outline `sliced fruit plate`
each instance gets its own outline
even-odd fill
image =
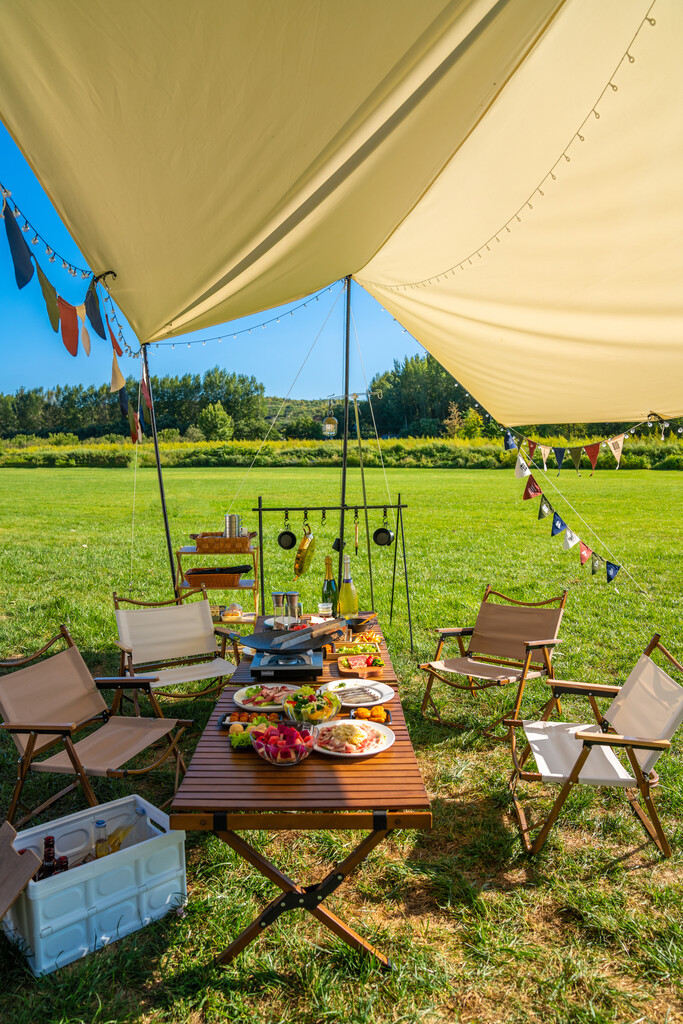
[[[386,726],[378,722],[348,719],[341,719],[320,727],[315,750],[326,755],[348,759],[371,756],[389,749],[395,740],[395,733]]]
[[[290,684],[253,684],[239,689],[233,696],[234,703],[240,708],[249,711],[273,710],[282,711],[284,700],[299,688]]]
[[[358,676],[332,680],[324,684],[319,688],[319,692],[330,692],[336,694],[341,700],[343,707],[370,707],[383,704],[393,699],[395,694],[393,688],[387,684],[380,682],[368,682],[363,678]]]
[[[348,655],[350,656],[339,656],[337,663],[340,673],[344,675],[354,675],[362,677],[367,676],[381,676],[383,672],[384,662],[380,656],[376,655]]]

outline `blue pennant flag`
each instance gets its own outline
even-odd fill
[[[124,419],[128,419],[129,400],[127,395],[126,388],[122,387],[118,392],[119,400],[119,405],[121,413]]]
[[[563,447],[555,447],[553,450],[556,458],[558,469],[558,476],[561,469],[565,454],[566,449]]]
[[[140,426],[143,432],[147,432],[147,426],[145,421],[144,412],[144,400],[139,405],[139,410],[138,410]]]
[[[16,221],[14,213],[8,204],[4,201],[3,210],[6,232],[14,269],[17,286],[21,289],[31,280],[34,273],[34,269],[31,257],[31,252],[27,244],[22,231]]]
[[[507,430],[505,434],[504,441],[504,446],[505,450],[512,450],[517,448],[517,445],[513,436],[510,430]]]
[[[561,533],[567,529],[567,525],[562,519],[557,512],[553,512],[553,520],[551,530],[551,536],[555,536]]]
[[[621,567],[617,564],[606,561],[606,574],[608,582],[612,582],[615,578],[619,571]]]

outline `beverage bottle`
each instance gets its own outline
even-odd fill
[[[56,860],[55,874],[61,873],[67,871],[69,866],[68,859],[66,856],[61,856]]]
[[[351,577],[350,559],[350,555],[343,555],[343,580],[340,588],[338,602],[338,612],[342,617],[349,618],[357,617],[358,611],[358,594]]]
[[[54,843],[55,843],[54,836],[49,835],[44,837],[44,854],[42,867],[39,871],[38,878],[40,879],[49,877],[55,873],[56,865]]]
[[[115,854],[121,847],[122,843],[126,838],[145,817],[145,812],[142,808],[134,807],[121,824],[120,824],[109,833],[108,838],[110,852]]]
[[[325,578],[322,590],[322,601],[332,605],[332,614],[335,618],[337,614],[338,597],[336,581],[333,576],[332,565],[332,560],[330,556],[325,557]]]
[[[106,820],[97,820],[95,823],[96,834],[95,835],[95,859],[100,858],[110,854],[110,849],[106,829]]]

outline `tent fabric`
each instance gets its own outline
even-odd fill
[[[683,264],[681,183],[683,71],[678,56],[683,6],[673,0],[392,0],[349,0],[341,6],[318,0],[204,1],[193,9],[165,0],[119,0],[114,7],[100,0],[5,0],[0,48],[0,114],[94,271],[116,270],[109,289],[142,342],[151,342],[293,301],[345,275],[354,275],[495,417],[506,423],[641,419],[651,411],[670,417],[683,414],[683,305],[678,284]]]

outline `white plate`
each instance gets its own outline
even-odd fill
[[[284,620],[284,628],[288,628],[290,626],[295,624],[299,621],[296,617],[290,616],[285,616],[283,622]],[[272,629],[274,625],[274,619],[271,615],[271,617],[265,619],[263,624],[266,629]]]
[[[241,646],[240,650],[241,656],[246,657],[252,657],[256,654],[255,650],[247,646]]]
[[[394,696],[394,691],[392,687],[386,684],[359,677],[347,677],[342,680],[332,680],[319,687],[319,691],[328,691],[336,693],[342,699],[342,705],[348,707],[371,707],[389,702]],[[344,702],[344,691],[353,689],[357,687],[368,687],[376,691],[379,695],[378,699],[367,701],[362,703]]]
[[[370,750],[357,753],[348,753],[333,751],[316,744],[314,750],[321,754],[348,759],[355,759],[372,756],[387,750],[392,746],[395,740],[395,733],[385,725],[378,723],[360,721],[353,719],[335,719],[325,724],[320,728],[331,727],[346,724],[351,724],[362,728],[365,723],[383,735],[385,741],[382,746],[375,747]]]
[[[236,691],[233,697],[233,699],[237,707],[250,711],[283,711],[283,702],[273,704],[263,705],[245,704],[243,701],[247,694],[247,690],[255,686],[270,686],[281,685],[287,688],[288,694],[296,692],[301,687],[287,684],[269,684],[265,683],[261,684],[255,682]]]

